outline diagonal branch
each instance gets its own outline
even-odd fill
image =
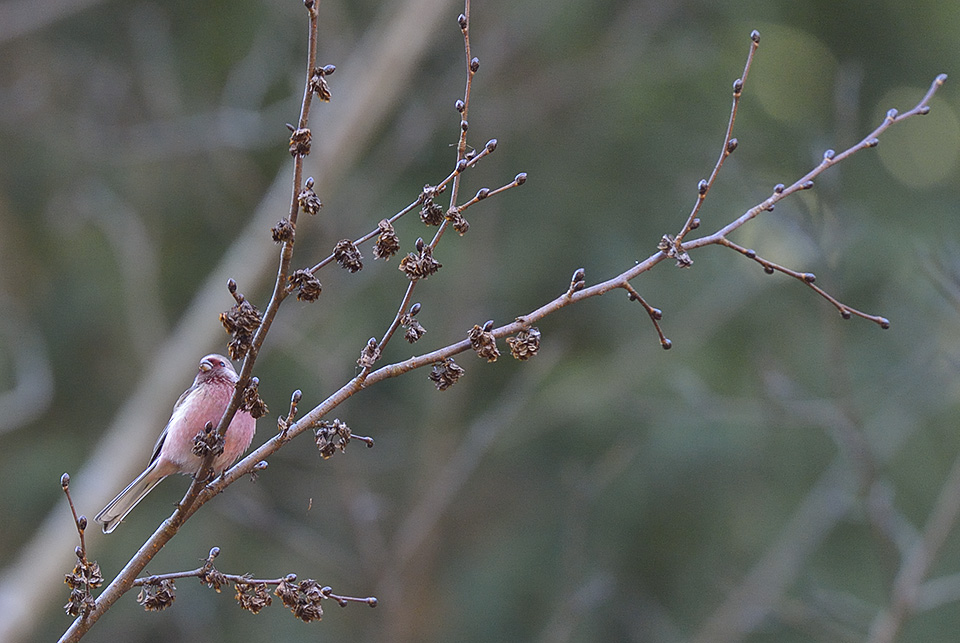
[[[878,324],[882,329],[888,329],[890,325],[889,320],[883,317],[865,313],[842,303],[814,283],[816,278],[813,273],[805,272],[798,272],[761,257],[754,250],[745,248],[728,240],[725,236],[718,240],[718,244],[736,251],[761,265],[767,274],[772,274],[776,272],[780,272],[796,279],[809,287],[838,309],[843,319],[849,319],[854,315]]]

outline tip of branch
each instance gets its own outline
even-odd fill
[[[757,30],[753,30],[750,35],[751,40],[756,44],[759,44],[760,40],[760,32]]]

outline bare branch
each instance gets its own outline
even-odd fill
[[[689,232],[700,225],[698,214],[709,190],[713,185],[726,158],[731,155],[738,145],[738,140],[732,137],[741,95],[751,67],[754,55],[760,43],[760,33],[754,29],[750,35],[750,46],[742,75],[733,82],[733,95],[731,111],[722,146],[720,155],[716,164],[708,179],[700,181],[698,185],[698,193],[696,202],[681,231],[676,235],[675,242],[676,247],[679,251],[684,239]]]

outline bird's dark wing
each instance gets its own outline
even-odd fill
[[[158,458],[168,432],[169,423],[173,418],[177,410],[190,394],[196,389],[196,385],[192,385],[183,392],[175,404],[170,419],[159,436],[156,443],[149,462],[151,464]]]

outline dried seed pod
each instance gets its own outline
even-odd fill
[[[380,350],[376,338],[371,337],[361,352],[361,356],[358,358],[357,363],[361,368],[371,368],[379,357],[380,355]]]
[[[344,452],[347,445],[352,437],[352,433],[350,429],[345,423],[338,419],[322,421],[315,432],[315,442],[323,459],[328,459],[337,451]]]
[[[238,303],[230,309],[220,314],[220,320],[225,329],[233,338],[228,345],[231,359],[240,359],[246,355],[252,343],[253,336],[261,322],[261,313],[241,295],[236,293],[236,283],[231,280],[227,287],[232,286],[231,291]]]
[[[362,256],[356,245],[350,239],[345,239],[338,242],[334,249],[333,255],[335,260],[345,269],[352,273],[357,272],[363,268],[362,260]]]
[[[518,360],[524,361],[534,356],[539,352],[541,332],[535,327],[520,330],[515,337],[510,337],[506,340],[511,350],[511,356]]]
[[[401,316],[400,322],[403,327],[407,329],[404,338],[410,343],[415,343],[426,333],[426,329],[415,319],[421,308],[421,303],[415,303],[408,312]]]
[[[266,583],[244,583],[238,582],[235,587],[235,598],[242,609],[249,611],[254,614],[259,613],[264,607],[269,606],[272,602]]]
[[[422,205],[420,213],[421,222],[429,226],[439,226],[444,220],[444,208],[431,200]]]
[[[325,76],[335,71],[335,67],[331,64],[321,68],[315,68],[309,81],[309,91],[317,96],[320,101],[329,102],[332,96],[327,82]]]
[[[258,390],[259,380],[257,377],[253,377],[247,387],[244,391],[241,402],[241,409],[247,411],[255,420],[267,414],[269,410],[267,406],[260,396]]]
[[[462,215],[459,207],[452,207],[446,212],[445,217],[452,225],[461,237],[469,230],[469,223]]]
[[[455,363],[453,358],[447,358],[443,361],[434,365],[428,378],[435,383],[437,389],[441,391],[445,390],[457,382],[464,373],[464,369]]]
[[[306,157],[310,152],[312,136],[310,128],[301,128],[292,130],[289,145],[289,150],[292,156]]]
[[[301,209],[311,215],[316,215],[323,205],[316,194],[313,189],[314,181],[311,176],[306,182],[304,189],[298,194],[298,202]]]
[[[378,225],[380,232],[377,241],[374,245],[373,252],[375,259],[382,259],[387,260],[398,252],[400,248],[400,243],[393,226],[387,219],[382,219]]]
[[[470,340],[471,346],[478,356],[485,359],[489,362],[495,362],[498,358],[500,353],[497,347],[495,338],[490,331],[493,325],[491,321],[483,327],[476,325],[468,332],[468,339]],[[490,328],[486,328],[488,324]]]
[[[297,299],[304,301],[315,301],[321,293],[322,289],[322,285],[318,278],[311,272],[305,269],[295,270],[295,272],[287,278],[298,290]]]
[[[146,611],[160,611],[170,606],[174,602],[176,588],[172,580],[168,579],[163,579],[154,583],[150,583],[143,585],[137,597],[137,601],[143,606]]]
[[[407,275],[408,279],[413,280],[425,278],[437,272],[443,266],[432,257],[432,249],[429,245],[425,245],[422,239],[418,239],[417,247],[418,251],[415,253],[408,253],[400,262],[399,269]]]
[[[295,230],[293,224],[287,219],[283,217],[271,230],[272,239],[277,243],[293,242],[295,235]]]

